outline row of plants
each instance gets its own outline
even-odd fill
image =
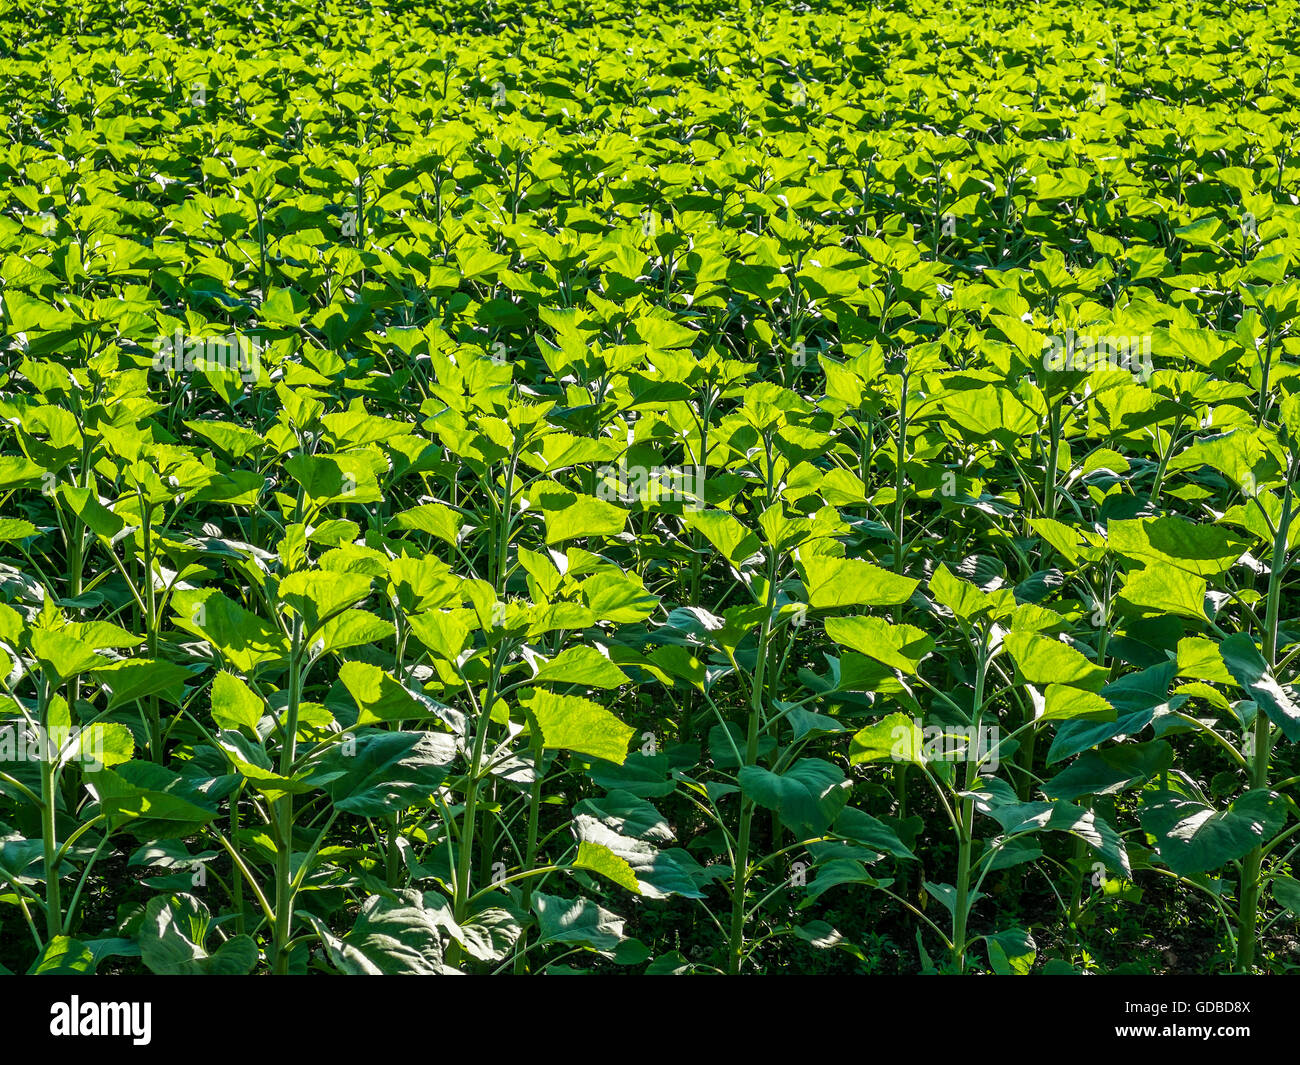
[[[1300,413],[1295,364],[1297,202],[1295,13],[1268,6],[961,2],[959,18],[912,3],[447,5],[255,4],[231,10],[118,0],[0,0],[0,176],[0,965],[17,972],[291,973],[874,972],[1290,971],[1299,940],[1295,576]],[[1163,960],[1181,919],[1194,961]]]

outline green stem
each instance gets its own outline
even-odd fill
[[[289,944],[293,904],[292,864],[294,801],[293,793],[286,793],[275,803],[279,840],[276,859],[276,887],[275,920],[273,935],[274,971],[275,975],[287,975],[289,966]],[[301,696],[303,627],[301,616],[295,616],[292,625],[288,701],[280,760],[280,776],[292,776]]]
[[[151,659],[157,658],[158,632],[157,604],[152,565],[152,508],[146,506],[141,493],[143,552],[146,617],[145,621],[148,652]],[[151,695],[145,702],[150,741],[150,759],[160,765],[163,760],[161,720],[156,696]]]
[[[498,652],[475,724],[474,744],[466,784],[466,791],[454,889],[454,918],[459,923],[468,918],[468,905],[470,898],[472,858],[480,787],[480,777],[489,724],[496,696],[496,690],[501,664],[507,653],[504,647]],[[459,950],[452,950],[448,960],[459,959]]]
[[[243,891],[243,881],[239,869],[235,867],[232,879],[232,897],[235,913],[234,923],[236,936],[245,933],[245,921]],[[241,789],[237,789],[230,799],[229,822],[231,839],[236,840],[239,828],[239,794]]]
[[[41,754],[40,769],[42,830],[44,859],[46,924],[47,942],[62,933],[62,907],[57,838],[56,811],[55,751],[50,741],[49,722],[49,705],[50,697],[48,677],[42,672],[38,685],[38,718],[40,729],[39,739]]]
[[[740,822],[735,855],[732,911],[727,968],[729,975],[739,974],[744,953],[745,901],[749,873],[748,865],[752,826],[755,810],[755,802],[742,796]],[[771,618],[775,604],[776,582],[776,550],[771,548],[769,557],[766,610],[761,627],[755,675],[752,688],[744,765],[751,766],[757,762],[762,713],[767,655],[771,632]]]
[[[535,867],[538,848],[539,814],[542,795],[543,776],[541,736],[535,736],[532,743],[534,764],[534,777],[530,789],[525,855],[525,871],[531,871]],[[530,878],[525,880],[522,889],[522,908],[526,914],[530,910],[533,882]],[[523,975],[528,969],[522,950],[516,957],[514,971],[518,975]],[[521,939],[520,947],[525,946]]]
[[[397,843],[400,833],[399,817],[395,815],[388,819],[387,844],[385,850],[385,876],[387,886],[396,888],[399,884],[401,862],[400,853]]]
[[[970,904],[970,889],[973,845],[974,799],[968,797],[961,800],[957,815],[958,825],[958,868],[953,920],[953,935],[952,948],[958,972],[965,973],[967,933]],[[979,735],[986,677],[989,662],[988,635],[981,636],[975,681],[973,725],[974,735]],[[974,773],[973,762],[969,759],[964,763],[963,770],[966,792],[971,789]]]
[[[1237,926],[1236,968],[1247,973],[1253,970],[1255,953],[1263,855],[1263,840],[1245,856],[1242,867]],[[1283,506],[1274,539],[1267,596],[1263,655],[1271,670],[1276,666],[1279,612],[1281,597],[1281,579],[1285,570],[1290,526],[1292,517],[1292,496],[1288,485],[1283,490]],[[1250,781],[1251,791],[1268,788],[1269,765],[1273,738],[1270,721],[1262,708],[1257,708],[1254,721]]]
[[[1054,406],[1048,401],[1049,421],[1048,429],[1049,439],[1049,453],[1045,473],[1043,508],[1045,517],[1051,519],[1055,516],[1057,503],[1056,490],[1058,471],[1060,434],[1059,415],[1059,404]]]

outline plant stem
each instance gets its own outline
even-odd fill
[[[457,858],[453,910],[455,919],[459,924],[467,918],[470,893],[473,850],[480,786],[480,777],[489,723],[496,696],[497,682],[502,661],[508,656],[508,650],[502,647],[493,666],[480,711],[476,718],[474,742],[466,783],[465,803],[462,818],[462,829]],[[454,948],[449,954],[449,959],[454,964],[460,952]]]
[[[147,506],[141,492],[140,501],[142,513],[142,523],[146,633],[148,653],[151,659],[156,659],[158,640],[158,613],[152,565],[152,508]],[[150,695],[145,702],[146,714],[149,732],[150,759],[158,765],[163,761],[161,720],[156,696]]]
[[[748,877],[748,860],[755,806],[753,800],[742,796],[740,822],[736,848],[727,972],[733,976],[740,973],[744,949],[745,902]],[[769,555],[766,610],[760,632],[757,660],[751,696],[744,765],[751,766],[757,762],[768,648],[771,634],[771,618],[775,604],[776,582],[776,550],[773,546]]]
[[[289,964],[289,941],[292,918],[293,893],[292,876],[293,793],[285,793],[276,804],[279,844],[276,861],[276,897],[273,942],[275,975],[287,975]],[[292,628],[288,698],[279,773],[286,777],[292,774],[295,754],[302,676],[301,664],[303,633],[301,616],[295,616]]]
[[[1242,867],[1237,928],[1236,966],[1239,972],[1250,973],[1254,963],[1264,841],[1260,841],[1245,857]],[[1283,487],[1283,506],[1274,539],[1267,596],[1263,655],[1270,669],[1276,668],[1281,581],[1285,568],[1292,512],[1292,497],[1289,485]],[[1269,765],[1273,738],[1270,721],[1262,708],[1257,706],[1253,728],[1253,748],[1251,756],[1250,790],[1262,790],[1268,787]]]
[[[534,779],[530,785],[528,819],[525,852],[525,873],[535,868],[538,847],[539,816],[542,793],[543,775],[541,736],[535,736],[532,745],[534,769]],[[530,910],[533,882],[530,877],[524,881],[522,888],[522,909],[526,912]],[[527,972],[527,965],[522,951],[516,956],[514,970],[518,976]],[[520,948],[525,945],[521,941]]]
[[[58,868],[56,811],[57,797],[55,777],[55,759],[57,752],[50,738],[49,721],[50,690],[48,677],[42,672],[38,684],[38,718],[40,729],[40,772],[43,852],[44,856],[46,926],[47,942],[62,933],[62,915],[61,886]]]
[[[965,972],[966,949],[973,842],[974,798],[962,798],[958,811],[958,868],[953,919],[953,953],[959,974]],[[974,696],[973,735],[979,735],[985,683],[989,658],[987,633],[980,638]],[[968,758],[963,767],[965,790],[970,791],[973,783],[972,761]]]

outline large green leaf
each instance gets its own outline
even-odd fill
[[[335,937],[319,919],[313,922],[333,963],[343,972],[350,975],[436,975],[454,971],[444,964],[445,943],[457,928],[448,909],[418,891],[404,889],[394,899],[372,894],[363,904],[352,929],[342,939]]]
[[[567,750],[620,764],[625,761],[634,730],[601,705],[583,697],[563,695],[537,689],[531,697],[521,701],[541,734],[543,745],[546,749]]]
[[[386,721],[408,720],[440,715],[438,709],[429,697],[402,684],[389,673],[372,664],[356,661],[348,661],[339,670],[339,678],[357,705],[359,712],[357,723],[363,725]]]
[[[923,631],[911,625],[895,624],[873,617],[829,618],[825,624],[826,634],[836,642],[885,665],[915,675],[922,659],[934,648],[933,639]]]
[[[1163,516],[1155,519],[1111,520],[1107,527],[1107,545],[1111,550],[1147,565],[1149,572],[1167,574],[1170,567],[1202,578],[1215,576],[1227,571],[1247,549],[1247,544],[1219,526],[1191,523],[1174,516]]]
[[[549,661],[542,664],[533,680],[537,682],[562,683],[609,689],[628,683],[630,678],[606,656],[591,646],[575,646],[565,650]]]
[[[901,713],[895,713],[861,729],[851,738],[849,754],[851,764],[880,761],[905,762],[920,765],[925,765],[923,734],[915,720]]]
[[[339,810],[364,817],[380,817],[394,814],[411,807],[431,803],[435,792],[457,754],[456,740],[448,734],[426,732],[373,732],[356,738],[354,746],[344,742],[334,744],[328,753],[316,762],[310,780],[314,786],[323,787]]]
[[[847,801],[851,785],[837,766],[820,759],[802,757],[783,772],[777,773],[759,766],[746,766],[741,769],[738,777],[742,793],[760,806],[777,812],[785,823],[796,829],[816,833],[823,832],[835,819]]]
[[[680,848],[660,848],[650,841],[622,834],[593,817],[585,814],[576,814],[575,822],[581,843],[577,866],[591,868],[639,894],[652,898],[659,898],[678,895],[690,898],[705,898],[702,888],[711,878],[707,871],[686,851]],[[613,875],[605,869],[582,864],[582,846],[599,849],[590,852],[595,860],[611,867]],[[600,856],[602,851],[616,858],[621,865],[616,865]],[[632,876],[632,887],[618,878],[626,875]]]
[[[800,563],[811,606],[819,610],[847,606],[892,606],[904,603],[911,597],[919,582],[893,573],[862,560],[813,556]]]
[[[1300,708],[1292,694],[1275,679],[1252,639],[1244,633],[1236,633],[1224,639],[1219,648],[1228,671],[1255,702],[1292,742],[1300,742]]]
[[[1273,837],[1287,821],[1288,805],[1284,797],[1270,790],[1258,789],[1243,793],[1226,808],[1218,811],[1194,799],[1166,790],[1145,795],[1140,812],[1143,828],[1156,837],[1155,849],[1162,862],[1174,872],[1184,876],[1217,870]]]
[[[250,972],[260,959],[253,939],[246,935],[237,935],[223,941],[210,954],[205,946],[211,924],[211,915],[206,905],[188,894],[154,896],[147,904],[139,937],[142,962],[156,975],[244,975]]]
[[[556,544],[575,539],[589,537],[611,537],[622,532],[628,515],[627,511],[607,501],[588,496],[550,496],[543,502],[547,544]]]
[[[1051,684],[1068,685],[1098,692],[1106,682],[1108,672],[1105,668],[1092,664],[1081,652],[1059,640],[1031,632],[1013,631],[1005,636],[1005,645],[1022,676],[1031,683],[1040,686]]]
[[[533,894],[532,903],[537,916],[539,936],[542,942],[581,947],[603,953],[613,953],[625,940],[623,920],[589,899],[564,899],[539,892]]]

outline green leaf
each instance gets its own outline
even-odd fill
[[[816,609],[825,609],[847,606],[893,606],[908,602],[919,582],[893,573],[861,560],[813,556],[798,564],[809,595],[809,604]]]
[[[969,582],[957,578],[949,570],[945,564],[939,563],[930,579],[929,589],[936,601],[950,610],[959,618],[968,622],[993,607],[993,600],[989,595]]]
[[[116,536],[125,526],[123,519],[100,503],[95,492],[89,488],[64,484],[59,486],[59,496],[69,508],[87,527],[100,536],[110,539]]]
[[[533,893],[532,904],[538,919],[539,941],[545,943],[559,943],[586,948],[605,954],[614,952],[625,940],[623,920],[588,899],[565,899],[541,893]]]
[[[850,764],[880,761],[904,762],[917,765],[925,765],[923,732],[914,719],[902,713],[893,713],[857,732],[850,741],[849,756]]]
[[[1148,570],[1160,573],[1171,567],[1199,577],[1211,577],[1227,572],[1247,549],[1248,544],[1218,526],[1191,523],[1174,516],[1163,516],[1155,519],[1111,520],[1107,526],[1107,545],[1110,550],[1145,564]]]
[[[532,680],[537,683],[543,682],[573,684],[606,689],[612,689],[629,682],[630,678],[604,654],[592,647],[584,646],[569,647],[550,661],[543,664]]]
[[[272,287],[261,305],[259,312],[262,321],[268,325],[295,328],[301,325],[308,308],[308,300],[296,291],[289,289]]]
[[[660,843],[673,841],[674,835],[665,817],[649,802],[628,791],[615,788],[602,797],[585,799],[574,805],[574,814],[594,817],[621,835]]]
[[[1116,717],[1116,710],[1107,700],[1097,693],[1061,684],[1049,684],[1046,690],[1043,714],[1039,716],[1040,721],[1087,720],[1113,721]]]
[[[610,853],[626,866],[637,886],[635,891],[649,898],[662,898],[675,895],[691,898],[705,898],[703,888],[713,877],[713,873],[703,867],[686,851],[680,848],[660,848],[650,841],[621,833],[589,815],[575,812],[575,821],[580,840]]]
[[[174,772],[153,763],[133,760],[114,768],[85,773],[83,778],[104,812],[115,825],[120,825],[145,838],[165,838],[190,832],[195,827],[213,819],[218,811],[214,799],[200,792]]]
[[[1029,682],[1036,685],[1064,684],[1095,692],[1106,684],[1108,669],[1091,664],[1082,653],[1058,640],[1035,633],[1014,631],[1005,636],[1005,645],[1021,675]]]
[[[1172,748],[1164,740],[1141,744],[1127,744],[1098,751],[1087,751],[1073,764],[1042,785],[1043,793],[1049,797],[1070,801],[1089,796],[1109,795],[1152,780],[1172,767],[1174,761]]]
[[[1166,662],[1120,678],[1102,688],[1102,696],[1116,708],[1117,714],[1113,722],[1092,722],[1087,720],[1065,721],[1059,728],[1048,755],[1048,765],[1096,746],[1109,738],[1136,734],[1149,725],[1158,713],[1187,701],[1185,696],[1170,696],[1169,689],[1176,673],[1174,662]]]
[[[863,616],[842,618],[829,618],[825,624],[826,633],[832,640],[883,664],[910,674],[916,673],[921,661],[934,647],[933,640],[922,630],[910,625],[892,624],[882,619]]]
[[[936,417],[940,416],[964,430],[970,439],[983,440],[995,438],[1007,441],[1024,439],[1040,429],[1038,417],[1007,388],[990,385],[984,388],[945,392],[941,403],[932,408]]]
[[[179,591],[172,597],[172,604],[177,614],[174,624],[179,628],[202,637],[218,651],[230,665],[245,675],[251,674],[259,665],[288,657],[288,644],[282,633],[228,598],[222,593],[205,590],[201,592]]]
[[[983,937],[988,950],[990,966],[998,975],[1028,975],[1032,969],[1036,954],[1036,945],[1030,933],[1024,929],[1017,928]]]
[[[619,764],[625,762],[634,730],[600,705],[583,697],[556,694],[545,690],[536,690],[529,699],[520,700],[541,733],[544,748],[571,751]]]
[[[25,520],[10,518],[0,518],[0,541],[13,541],[26,539],[34,535],[38,532],[37,526]]]
[[[448,734],[428,732],[374,732],[356,738],[354,748],[345,741],[333,745],[326,755],[318,760],[309,779],[312,784],[325,789],[338,810],[364,817],[389,816],[415,806],[429,804],[458,753],[455,738]]]
[[[390,674],[376,666],[358,661],[348,661],[339,669],[339,679],[352,697],[360,712],[357,723],[362,725],[385,721],[395,721],[440,716],[433,702],[426,696],[403,685]]]
[[[366,611],[357,609],[348,609],[325,622],[319,630],[318,637],[321,654],[334,653],[349,648],[377,644],[395,635],[395,628],[392,623]]]
[[[1154,792],[1145,796],[1141,808],[1141,822],[1144,829],[1156,838],[1155,850],[1164,864],[1179,876],[1211,872],[1244,855],[1254,847],[1271,839],[1287,821],[1288,804],[1284,797],[1271,790],[1257,789],[1243,793],[1224,810],[1218,811],[1200,802],[1169,791]]]
[[[85,644],[65,632],[37,628],[31,631],[31,642],[33,653],[42,667],[62,680],[66,680],[86,672],[108,665],[108,661]]]
[[[856,808],[846,806],[837,817],[834,823],[834,832],[881,854],[903,859],[915,860],[916,856],[902,841],[894,830],[883,822]]]
[[[435,610],[411,616],[407,619],[411,631],[424,646],[435,655],[449,662],[456,662],[470,637],[470,628],[455,614],[439,610]]]
[[[95,972],[96,959],[90,948],[79,939],[58,935],[48,941],[28,971],[28,975],[87,975]]]
[[[1213,683],[1232,684],[1235,678],[1228,672],[1219,646],[1209,639],[1198,637],[1188,637],[1179,640],[1177,650],[1177,669],[1179,675]],[[1250,650],[1254,650],[1253,643]]]
[[[241,726],[256,735],[257,726],[266,710],[262,701],[242,680],[227,672],[219,671],[214,679],[211,691],[211,716],[221,729],[236,729]]]
[[[545,523],[545,542],[549,545],[579,538],[596,536],[611,537],[622,533],[629,512],[609,502],[589,496],[562,496],[546,496],[542,503]],[[565,501],[558,505],[557,501]]]
[[[121,662],[95,671],[95,677],[111,693],[106,709],[110,711],[154,695],[167,694],[167,702],[175,702],[182,684],[193,677],[192,671],[168,661],[145,659],[136,659]]]
[[[688,512],[683,519],[690,531],[701,533],[717,551],[733,566],[739,568],[741,564],[760,550],[760,543],[757,534],[746,528],[731,514],[718,510]]]
[[[975,798],[976,809],[996,820],[1007,835],[1029,834],[1043,831],[1062,832],[1076,836],[1095,851],[1108,867],[1130,878],[1132,874],[1127,852],[1120,836],[1108,822],[1093,812],[1063,801],[1051,802],[1020,802],[1004,781],[996,780],[983,782],[971,795]]]
[[[1300,917],[1300,881],[1290,877],[1279,875],[1271,881],[1271,890],[1274,899],[1290,913],[1294,916]]]
[[[636,894],[641,894],[640,885],[630,865],[606,846],[583,839],[579,844],[578,852],[572,863],[573,868],[586,870],[597,873],[623,888]]]
[[[293,573],[281,580],[278,593],[281,600],[293,608],[303,619],[307,637],[313,636],[323,623],[362,600],[370,593],[371,578],[357,573],[318,570]]]
[[[1300,708],[1289,691],[1276,681],[1251,637],[1244,633],[1236,633],[1223,640],[1219,646],[1225,665],[1237,682],[1291,742],[1300,742]]]
[[[8,492],[16,488],[31,487],[41,482],[45,475],[45,469],[22,456],[11,455],[0,455],[0,492]]]
[[[744,766],[737,775],[742,793],[763,808],[776,811],[785,823],[795,828],[815,834],[823,832],[835,819],[847,801],[851,785],[837,766],[819,759],[803,758],[796,761],[782,774],[757,766]]]
[[[372,894],[363,904],[352,929],[341,939],[335,938],[321,921],[313,921],[318,932],[325,932],[322,938],[331,959],[342,972],[351,975],[437,975],[455,971],[444,965],[444,940],[458,931],[450,913],[440,905],[426,906],[426,898],[416,891],[403,888],[394,899]]]
[[[1207,620],[1204,609],[1207,584],[1204,579],[1166,565],[1155,568],[1149,568],[1131,573],[1120,590],[1119,599],[1141,611],[1185,617],[1203,622]]]
[[[311,455],[299,453],[284,461],[282,468],[301,486],[309,500],[318,507],[333,503],[366,504],[381,502],[382,498],[367,452],[358,451],[331,455]]]
[[[391,519],[391,527],[397,529],[410,529],[426,533],[454,546],[458,543],[462,519],[458,512],[442,504],[432,503],[415,507],[397,514]]]
[[[139,957],[140,949],[136,941],[118,937],[113,937],[83,941],[69,936],[56,936],[48,941],[29,970],[27,975],[83,975],[94,973],[101,962],[108,957]]]
[[[248,935],[238,935],[226,940],[210,955],[205,948],[212,915],[203,903],[187,894],[154,896],[146,905],[139,940],[142,962],[156,975],[246,975],[257,965],[259,954],[255,942]]]
[[[658,607],[659,599],[646,590],[640,578],[634,574],[604,572],[596,574],[584,581],[581,590],[584,602],[598,620],[623,624],[640,621],[652,615]]]
[[[66,757],[75,759],[90,768],[118,765],[130,761],[135,751],[133,734],[125,725],[118,723],[95,723],[82,728],[78,735],[77,750],[68,753]]]

